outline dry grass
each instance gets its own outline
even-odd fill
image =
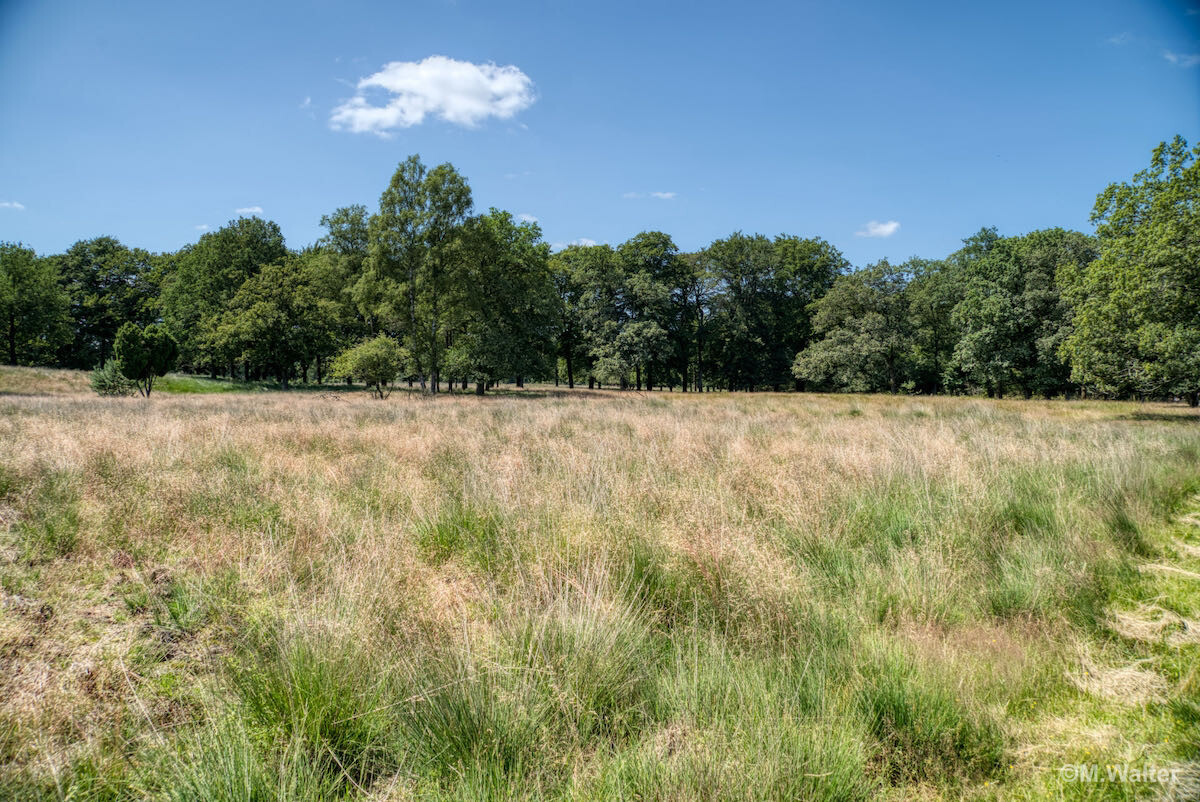
[[[345,792],[379,798],[497,795],[818,798],[889,793],[958,796],[1001,784],[1036,795],[1047,787],[1045,761],[1085,742],[1039,722],[1074,720],[1077,732],[1110,732],[1109,714],[1130,702],[1153,707],[1121,743],[1171,723],[1180,683],[1105,642],[1106,622],[1128,641],[1162,643],[1190,626],[1195,610],[1157,616],[1108,612],[1113,594],[1138,581],[1137,563],[1165,564],[1151,532],[1200,479],[1200,418],[1183,407],[933,398],[584,392],[495,398],[281,394],[102,399],[86,395],[77,373],[7,370],[0,374],[0,591],[0,759],[12,788],[137,788],[135,795],[171,795],[175,744],[212,729],[214,755],[281,761],[296,772],[298,798]],[[237,670],[274,665],[298,684],[296,643],[324,650],[354,683],[347,714],[364,726],[345,736],[340,712],[323,725],[290,723],[278,705],[255,714]],[[504,731],[488,742],[466,724],[410,735],[442,706]],[[457,746],[426,755],[419,745],[435,736]],[[903,711],[938,722],[934,736]],[[248,734],[211,724],[234,717]],[[1080,642],[1096,660],[1080,670]]]

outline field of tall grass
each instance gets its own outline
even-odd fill
[[[1130,798],[1200,794],[1200,518],[1200,416],[1179,405],[896,397],[528,391],[497,397],[256,392],[99,399],[69,377],[7,368],[0,378],[0,799],[163,800]],[[1170,783],[1072,782],[1063,765],[1154,765],[1174,772]]]

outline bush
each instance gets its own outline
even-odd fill
[[[134,383],[143,396],[149,397],[156,377],[162,376],[174,367],[178,356],[178,343],[162,324],[149,324],[144,329],[128,321],[118,330],[114,344],[115,362],[120,372]]]
[[[99,396],[128,396],[134,394],[137,390],[136,385],[118,369],[115,360],[108,360],[93,370],[90,375],[90,386]]]
[[[335,358],[330,372],[332,376],[342,378],[359,378],[372,389],[372,394],[381,399],[386,398],[390,391],[386,389],[388,384],[400,374],[408,360],[408,353],[389,336],[382,334],[372,339],[366,340],[342,352]]]

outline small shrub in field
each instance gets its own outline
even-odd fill
[[[118,331],[114,343],[114,361],[119,371],[134,383],[143,396],[149,397],[156,378],[164,375],[175,366],[178,355],[178,344],[163,324],[151,324],[143,328],[127,321]]]
[[[388,386],[404,369],[409,360],[407,352],[391,337],[382,334],[374,338],[366,340],[340,353],[331,365],[330,375],[334,377],[360,379],[372,389],[372,394],[381,399],[386,398],[390,392]]]
[[[134,382],[127,378],[118,368],[114,360],[108,360],[93,370],[90,375],[90,386],[99,396],[130,396],[137,392],[137,388]]]

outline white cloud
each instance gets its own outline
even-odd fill
[[[207,224],[200,224],[195,226],[194,225],[195,230],[203,232],[209,230],[210,226]]]
[[[310,96],[306,96],[303,101],[299,106],[300,109],[305,109],[309,108],[312,104],[312,100]]]
[[[670,200],[678,197],[676,192],[655,191],[647,193],[635,192],[626,192],[622,194],[622,198],[627,199],[639,199],[648,197],[663,200]]]
[[[538,223],[539,219],[535,216],[525,213],[517,215],[518,220],[525,223]]]
[[[418,62],[393,62],[386,64],[381,71],[360,80],[357,85],[357,94],[334,109],[330,121],[331,127],[338,130],[387,136],[393,129],[410,127],[421,123],[430,115],[456,125],[473,127],[489,117],[508,119],[531,105],[535,99],[532,80],[514,65],[498,66],[493,63],[476,64],[440,56],[432,56]],[[382,90],[390,94],[382,105],[375,105],[365,96],[368,90]]]
[[[1109,37],[1106,41],[1107,43],[1115,46],[1119,46],[1127,44],[1132,41],[1133,37],[1131,33],[1127,32],[1122,32],[1122,33]]]
[[[15,201],[0,201],[0,208],[12,209],[18,211],[24,211],[26,207],[22,203]]]
[[[556,242],[551,244],[551,251],[559,251],[571,246],[577,246],[590,247],[599,244],[597,241],[589,238],[579,238],[568,242]]]
[[[881,238],[890,237],[900,229],[901,225],[898,221],[893,221],[882,222],[871,220],[865,224],[863,230],[856,232],[856,236],[864,237]]]
[[[1188,68],[1195,66],[1200,65],[1200,53],[1183,54],[1170,51],[1164,51],[1163,55],[1166,60],[1179,67]]]
[[[235,213],[242,215],[249,215],[262,214],[264,209],[260,206],[250,206],[248,207],[243,207],[235,209]]]

